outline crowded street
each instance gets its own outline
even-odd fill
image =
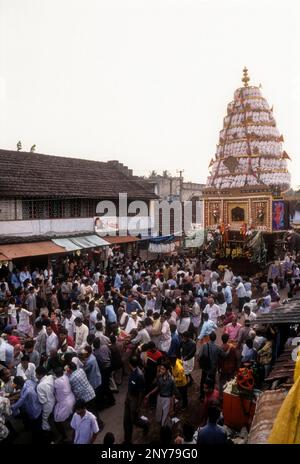
[[[215,445],[213,458],[240,460],[242,455],[254,461],[266,449],[265,462],[271,459],[270,445],[300,444],[300,166],[298,121],[300,117],[300,72],[298,52],[300,3],[289,0],[254,0],[247,2],[232,0],[71,0],[0,0],[0,450],[10,446],[9,458],[52,461],[60,459],[96,462],[132,463],[152,461],[201,462],[205,445]]]
[[[229,266],[211,269],[197,258],[175,256],[146,262],[134,257],[130,259],[117,250],[108,261],[106,269],[91,269],[88,262],[65,260],[65,277],[57,276],[54,269],[37,269],[31,274],[27,268],[14,271],[10,278],[3,277],[1,286],[4,309],[1,313],[1,386],[2,398],[8,399],[3,431],[4,439],[15,443],[30,442],[34,435],[46,443],[70,443],[72,435],[72,412],[74,405],[80,405],[97,418],[95,425],[95,444],[111,440],[115,443],[154,443],[173,444],[201,442],[201,433],[210,413],[218,417],[218,426],[203,441],[235,441],[235,436],[223,422],[224,385],[233,379],[239,371],[255,366],[255,386],[262,389],[280,349],[277,334],[271,327],[261,327],[253,323],[259,315],[274,311],[287,296],[295,296],[299,290],[299,268],[288,253],[279,269],[282,281],[274,281],[266,275],[258,286],[252,286],[252,278],[236,275]],[[291,269],[294,285],[285,284],[286,269]],[[208,355],[203,355],[207,346]]]

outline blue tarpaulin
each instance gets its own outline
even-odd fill
[[[168,243],[173,241],[175,237],[174,235],[165,235],[167,236],[162,236],[154,237],[150,238],[149,242],[152,243],[157,243],[155,244],[164,243]]]

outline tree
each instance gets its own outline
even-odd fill
[[[17,146],[17,151],[21,151],[22,150],[22,146],[21,141],[18,141]]]
[[[149,175],[150,180],[151,178],[155,178],[159,176],[158,175],[156,171],[154,170],[152,170]]]
[[[164,170],[162,174],[162,177],[167,178],[171,177],[171,173],[167,170]]]
[[[33,147],[30,148],[30,152],[33,152],[31,153],[35,152],[36,146],[35,144],[31,146]]]

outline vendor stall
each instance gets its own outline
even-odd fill
[[[249,430],[250,428],[255,411],[256,406],[256,402],[259,396],[260,391],[253,388],[248,390],[239,387],[236,379],[234,379],[230,382],[228,382],[225,388],[223,398],[223,408],[224,424],[228,427],[237,431],[238,431],[245,427]]]
[[[265,386],[266,390],[261,393],[258,399],[254,416],[247,443],[250,444],[268,444],[274,425],[278,419],[277,416],[282,413],[282,408],[289,393],[294,387],[295,375],[295,363],[300,346],[297,346],[298,338],[294,338],[289,344],[285,344],[282,352],[275,362],[271,371],[265,379]],[[271,324],[277,327],[282,338],[286,335],[287,331],[291,325],[298,325],[300,322],[300,301],[294,300],[269,313],[258,316],[255,322],[256,324],[265,325]],[[288,415],[291,402],[286,406]],[[284,438],[282,443],[285,443]]]

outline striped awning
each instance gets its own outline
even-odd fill
[[[103,246],[107,246],[111,243],[109,243],[94,233],[93,235],[87,235],[75,237],[52,239],[52,241],[57,245],[65,248],[67,252]]]

